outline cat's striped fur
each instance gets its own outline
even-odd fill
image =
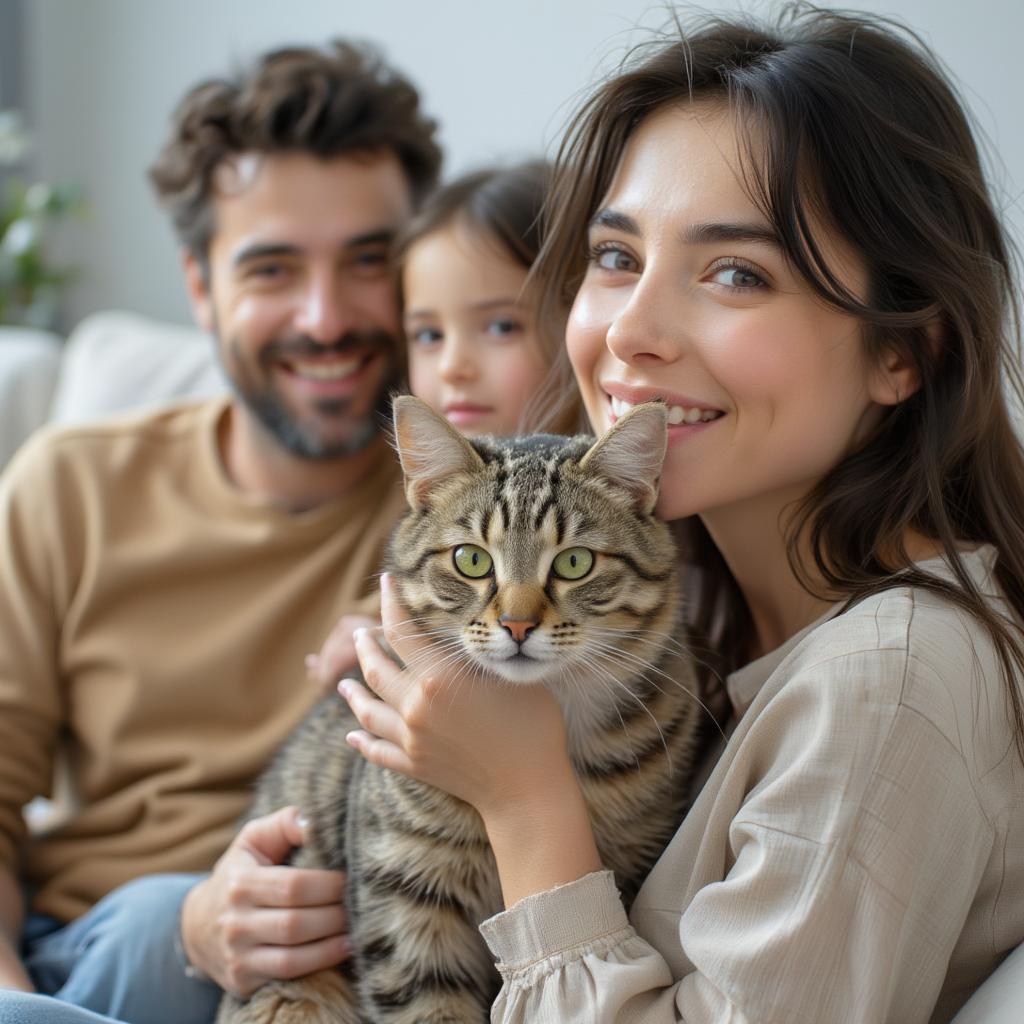
[[[689,775],[701,728],[690,660],[680,643],[675,553],[668,528],[652,514],[665,442],[665,410],[657,404],[634,409],[597,443],[588,438],[465,439],[415,398],[396,399],[396,435],[411,507],[393,536],[388,565],[403,604],[464,685],[542,682],[553,690],[566,712],[571,757],[585,795],[603,863],[613,870],[628,904],[687,808]],[[500,981],[476,925],[502,908],[496,868],[480,818],[472,808],[447,794],[369,764],[345,744],[345,733],[357,725],[344,702],[332,696],[316,708],[261,781],[254,815],[296,803],[312,823],[312,839],[293,856],[295,865],[338,868],[347,872],[346,902],[357,954],[346,968],[264,987],[245,1004],[225,996],[218,1023],[306,1021],[386,1024],[483,1024]],[[552,566],[556,555],[576,547],[593,553],[593,564],[579,580],[560,579]],[[492,572],[474,579],[459,572],[453,552],[474,544],[492,558]]]

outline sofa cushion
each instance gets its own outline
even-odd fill
[[[29,434],[46,421],[58,375],[62,344],[58,336],[39,330],[15,327],[0,327],[0,469],[5,464]]]
[[[94,314],[81,321],[67,339],[49,419],[55,423],[76,423],[124,410],[153,407],[187,397],[203,397],[224,394],[228,386],[214,352],[212,338],[197,329],[163,322],[128,312],[111,311]]]

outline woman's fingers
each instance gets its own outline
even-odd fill
[[[346,741],[368,761],[382,768],[408,775],[414,775],[413,766],[405,751],[389,741],[379,738],[364,730],[356,730],[346,735]]]
[[[395,744],[404,745],[406,728],[402,715],[386,702],[388,694],[383,692],[380,699],[365,686],[355,680],[345,678],[339,685],[339,691],[349,704],[361,726],[369,733]],[[370,669],[364,660],[363,669],[369,682],[376,690],[379,680],[383,678],[375,669]],[[394,676],[398,676],[400,672],[381,650],[375,640],[367,641],[376,646],[381,658],[389,663]],[[389,679],[385,690],[394,686]]]

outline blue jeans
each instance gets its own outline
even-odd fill
[[[186,975],[176,939],[180,909],[186,892],[203,876],[190,874],[165,874],[142,877],[114,890],[80,918],[68,925],[40,915],[30,915],[24,928],[22,953],[26,967],[39,995],[0,990],[0,1024],[111,1024],[115,1021],[130,1024],[209,1024],[214,1018],[222,991],[213,983]]]

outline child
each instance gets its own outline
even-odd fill
[[[1004,381],[1017,385],[1015,274],[963,109],[931,54],[883,20],[799,7],[774,28],[714,20],[690,37],[648,48],[586,102],[564,146],[540,276],[554,297],[577,289],[566,340],[592,425],[602,431],[634,404],[660,397],[671,413],[658,513],[679,523],[684,545],[680,569],[701,588],[693,607],[726,674],[730,737],[690,812],[626,915],[609,872],[602,869],[571,768],[558,706],[543,688],[475,686],[438,700],[450,673],[429,667],[429,648],[401,631],[402,612],[384,586],[384,634],[411,670],[399,670],[368,632],[355,643],[371,691],[349,680],[341,685],[364,729],[349,738],[371,761],[443,788],[476,807],[488,828],[508,909],[482,926],[505,982],[492,1014],[494,1022],[885,1022],[945,1024],[1024,935],[1024,740],[1021,621],[1024,616],[1024,460],[1004,396]]]
[[[482,170],[458,179],[435,193],[407,228],[398,245],[410,389],[466,433],[508,435],[542,429],[558,432],[573,429],[577,416],[576,390],[563,355],[564,309],[541,322],[536,311],[537,288],[528,275],[540,250],[542,209],[550,182],[550,166],[532,161],[506,169]]]

